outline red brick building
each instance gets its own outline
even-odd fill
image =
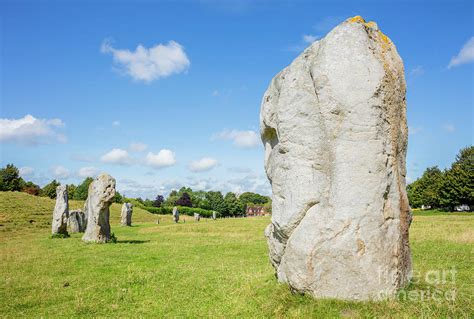
[[[246,215],[247,217],[260,216],[265,216],[267,213],[264,206],[248,206],[246,210]]]

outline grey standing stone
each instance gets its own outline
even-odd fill
[[[121,211],[121,225],[124,226],[131,226],[132,221],[133,205],[132,203],[123,203]]]
[[[85,214],[87,217],[87,225],[85,233],[82,239],[83,241],[88,242],[104,243],[110,240],[110,221],[109,223],[110,213],[109,208],[115,195],[115,187],[116,183],[114,178],[105,173],[101,173],[90,185],[88,191],[88,197],[85,204]]]
[[[177,208],[178,207],[173,207],[172,213],[173,219],[174,222],[177,223],[178,223],[179,219],[179,212]]]
[[[217,216],[217,215],[216,211],[213,211],[212,214],[212,219],[215,220],[216,220]]]
[[[200,214],[196,213],[194,213],[194,217],[195,221],[198,221],[199,222],[201,217]]]
[[[72,210],[71,212],[70,210],[68,221],[69,229],[71,233],[84,232],[86,227],[86,221],[85,214],[81,211],[83,210]]]
[[[69,214],[67,185],[59,185],[56,189],[56,200],[55,207],[53,212],[52,227],[52,234],[61,234],[66,235],[68,234],[67,229],[67,222]]]
[[[411,217],[405,186],[407,140],[408,134],[406,118],[406,89],[403,63],[393,42],[380,31],[376,23],[366,22],[359,16],[345,21],[328,33],[326,37],[312,44],[272,80],[263,98],[260,117],[261,135],[265,150],[265,169],[272,187],[272,221],[265,231],[269,246],[270,258],[280,282],[285,282],[295,291],[316,297],[358,300],[380,299],[385,296],[393,296],[411,278],[411,260],[408,236]]]

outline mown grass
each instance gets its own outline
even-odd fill
[[[119,227],[119,206],[112,207],[111,218],[112,230],[118,238],[118,243],[101,245],[82,243],[80,234],[74,234],[68,239],[51,239],[48,225],[54,201],[17,193],[0,193],[0,216],[3,230],[0,234],[0,314],[5,317],[84,317],[97,316],[120,317],[316,317],[377,317],[382,318],[405,317],[473,317],[473,238],[474,220],[471,215],[415,215],[411,230],[411,240],[416,281],[405,290],[410,294],[433,291],[450,292],[454,289],[456,294],[454,300],[426,298],[403,298],[403,291],[400,299],[380,302],[347,302],[332,300],[314,300],[310,297],[292,294],[285,285],[277,283],[267,257],[267,248],[262,229],[269,223],[269,218],[223,219],[215,221],[205,219],[198,223],[189,219],[177,225],[172,223],[170,216],[161,216],[160,224],[155,223],[157,216],[135,209],[133,227]],[[428,283],[423,279],[430,270],[449,270],[456,269],[455,279],[439,283]]]

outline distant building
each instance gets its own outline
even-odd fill
[[[265,216],[268,212],[265,211],[265,207],[263,206],[248,206],[246,210],[246,215],[247,217],[260,216]]]

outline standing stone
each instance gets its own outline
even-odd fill
[[[74,210],[69,213],[68,223],[69,227],[69,229],[71,233],[84,232],[86,227],[86,223],[85,214],[81,211],[83,210]]]
[[[216,211],[213,211],[212,214],[212,219],[215,220],[216,220],[217,216],[217,215]]]
[[[196,213],[194,213],[195,222],[196,221],[198,221],[199,223],[201,216],[200,218],[200,214]]]
[[[178,223],[179,219],[179,212],[177,208],[178,207],[173,207],[172,213],[173,219],[174,222],[177,223]]]
[[[122,205],[121,214],[121,225],[124,226],[131,226],[132,215],[133,211],[133,204],[131,203],[125,203]]]
[[[263,98],[260,117],[261,135],[265,148],[265,169],[272,186],[273,200],[272,221],[265,231],[270,250],[270,258],[279,281],[287,283],[294,291],[314,296],[354,300],[378,299],[385,296],[391,296],[411,278],[411,261],[408,234],[411,218],[405,187],[406,167],[407,134],[404,68],[402,61],[390,39],[380,31],[376,23],[366,22],[359,16],[344,21],[320,41],[315,42],[272,80]]]
[[[109,217],[110,215],[109,208],[115,195],[115,187],[116,183],[114,178],[105,173],[101,173],[89,186],[88,195],[85,205],[85,214],[87,217],[87,225],[85,233],[82,239],[83,241],[90,242],[104,243],[110,240],[110,228]]]
[[[67,185],[59,185],[56,189],[56,200],[55,207],[53,212],[52,227],[52,235],[57,234],[68,235],[67,228],[67,222],[69,214]]]

